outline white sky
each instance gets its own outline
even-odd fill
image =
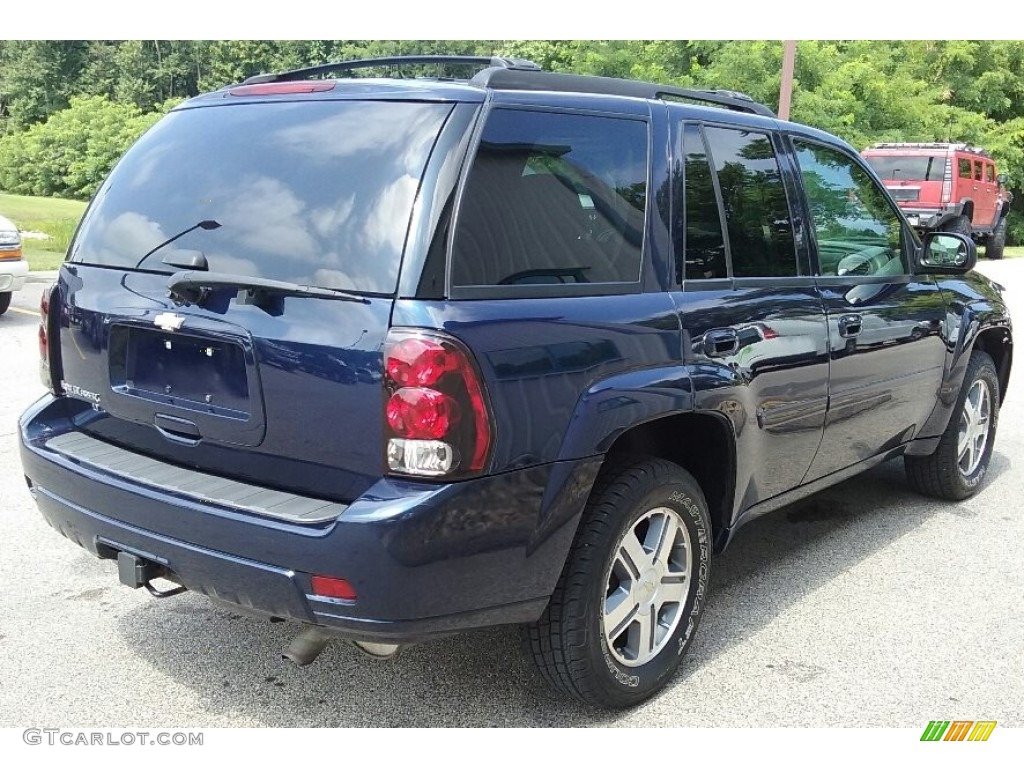
[[[1,14],[0,37],[10,39],[41,37],[66,39],[214,39],[247,38],[304,39],[317,36],[338,39],[517,39],[674,38],[705,39],[878,39],[946,39],[954,29],[965,33],[967,26],[950,24],[950,19],[963,18],[964,3],[941,0],[926,3],[865,0],[852,4],[812,2],[732,0],[728,4],[651,0],[639,4],[590,1],[516,0],[512,3],[481,0],[427,0],[361,4],[316,0],[291,5],[195,0],[141,4],[136,0],[48,0],[42,16],[38,4],[8,2]],[[982,33],[996,31],[1011,38],[1024,38],[1024,14],[1006,13],[1006,6],[984,4],[990,20],[998,19],[998,25],[983,25],[971,30]]]

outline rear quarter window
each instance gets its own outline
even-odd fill
[[[648,134],[646,122],[635,119],[500,108],[490,114],[465,185],[452,247],[451,284],[456,287],[505,287],[511,291],[539,286],[557,287],[638,284],[640,276],[647,194]]]

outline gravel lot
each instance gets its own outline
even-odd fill
[[[907,491],[899,460],[748,525],[714,567],[711,594],[703,625],[678,677],[662,696],[627,714],[594,713],[549,694],[520,656],[514,628],[486,631],[408,649],[392,661],[377,662],[338,642],[305,670],[284,665],[279,654],[294,630],[221,610],[192,594],[161,601],[118,585],[115,564],[95,559],[51,530],[38,514],[23,482],[16,442],[16,416],[43,390],[38,382],[35,315],[41,284],[29,284],[0,321],[0,492],[5,556],[0,562],[0,726],[58,727],[623,725],[694,726],[893,726],[923,728],[930,719],[993,719],[1003,726],[1024,726],[1024,515],[1024,475],[1014,456],[1024,456],[1024,360],[1017,361],[986,485],[977,497],[958,506],[932,502]],[[1006,285],[1018,325],[1024,325],[1024,259],[982,263],[980,269]]]

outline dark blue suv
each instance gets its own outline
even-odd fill
[[[970,271],[977,257],[970,239],[947,233],[918,238],[859,154],[831,135],[784,121],[741,94],[543,72],[524,61],[420,58],[343,63],[257,78],[187,101],[159,122],[123,158],[95,196],[54,285],[44,296],[39,346],[48,393],[21,417],[22,460],[29,487],[49,524],[99,557],[116,560],[121,581],[163,597],[186,588],[304,628],[284,655],[308,664],[331,637],[348,638],[373,655],[391,655],[400,645],[497,623],[524,624],[524,645],[550,684],[589,703],[613,707],[634,705],[663,686],[677,667],[704,610],[712,559],[746,521],[899,455],[914,487],[945,499],[966,499],[985,477],[1012,358],[1011,325],[999,287]],[[477,68],[469,78],[354,76],[397,64]]]

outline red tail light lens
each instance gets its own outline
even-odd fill
[[[437,390],[419,387],[415,388],[406,387],[398,390],[391,396],[386,408],[387,423],[394,433],[402,437],[416,439],[440,439],[445,437],[458,420],[459,412],[457,403],[450,397]]]
[[[43,290],[40,301],[40,322],[38,330],[39,367],[40,379],[43,385],[52,392],[56,393],[50,362],[50,350],[48,329],[49,325],[50,299],[51,291],[55,289],[55,285],[50,285]]]
[[[952,194],[952,159],[947,158],[944,171],[941,192],[941,202],[946,203],[950,202]]]
[[[48,364],[48,336],[47,332],[49,309],[49,297],[50,291],[49,288],[42,292],[40,303],[40,324],[38,330],[39,353],[41,362]]]
[[[762,329],[762,333],[763,339],[768,340],[778,338],[779,336],[778,332],[769,326],[763,324]]]
[[[458,371],[461,361],[458,352],[433,339],[414,337],[405,339],[395,344],[389,351],[387,362],[387,376],[401,387],[416,386],[433,386],[446,374]]]
[[[388,468],[393,473],[430,476],[458,477],[478,473],[485,468],[492,441],[492,425],[485,391],[479,374],[467,350],[456,340],[441,333],[398,329],[391,332],[385,345],[384,358],[386,396],[385,423]]]

